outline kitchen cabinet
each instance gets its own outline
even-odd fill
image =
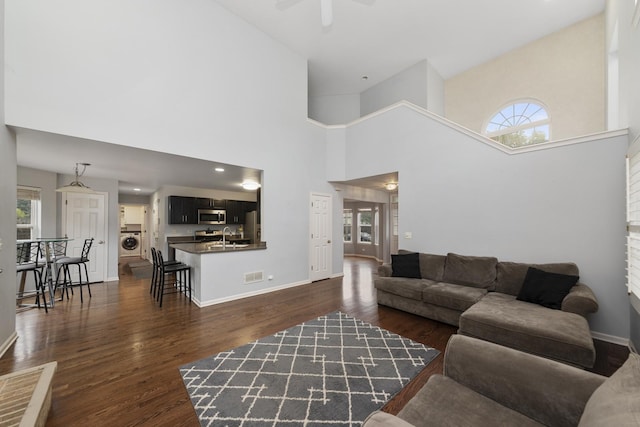
[[[226,223],[231,225],[240,224],[244,224],[246,211],[245,206],[246,202],[242,201],[227,200],[226,215]]]
[[[169,224],[197,224],[198,220],[197,209],[198,211],[197,198],[193,197],[169,196],[169,201],[168,205],[169,213],[168,215],[169,219]]]
[[[209,198],[196,198],[196,203],[197,209],[225,209],[226,205],[226,200],[213,199]]]
[[[226,210],[227,216],[226,223],[228,224],[235,225],[244,224],[246,219],[246,213],[257,209],[257,202],[241,201],[227,200],[227,205]]]

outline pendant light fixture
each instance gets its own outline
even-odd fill
[[[94,191],[83,183],[79,181],[79,177],[83,176],[86,170],[86,167],[91,165],[88,163],[75,163],[75,180],[69,184],[59,188],[55,190],[58,192],[71,192],[90,193],[94,193]],[[79,173],[79,165],[83,166],[82,172]]]

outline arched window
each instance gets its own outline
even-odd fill
[[[485,129],[485,134],[490,138],[506,146],[513,148],[549,141],[550,137],[550,119],[547,112],[543,106],[534,102],[524,101],[519,101],[503,108],[490,119]]]

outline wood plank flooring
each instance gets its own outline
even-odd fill
[[[17,341],[0,360],[0,375],[56,360],[58,368],[53,385],[53,404],[46,426],[199,426],[178,370],[179,366],[246,343],[332,311],[339,310],[375,325],[444,351],[448,338],[457,331],[454,327],[389,308],[377,305],[372,280],[378,264],[363,258],[346,258],[342,277],[200,309],[178,294],[167,295],[160,309],[148,292],[148,279],[136,279],[127,268],[120,268],[120,281],[92,285],[93,297],[81,304],[78,292],[68,300],[60,302],[46,315],[43,310],[33,309],[17,313]],[[384,407],[388,412],[396,413],[434,373],[442,373],[442,353],[408,386]],[[598,357],[603,370],[613,371],[620,360],[626,359],[613,346],[601,346]]]

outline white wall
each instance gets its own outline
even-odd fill
[[[305,59],[287,49],[217,4],[208,0],[188,0],[188,4],[167,0],[145,0],[133,3],[125,0],[103,1],[62,0],[54,3],[42,0],[9,0],[7,6],[7,70],[7,122],[17,126],[233,164],[240,163],[263,171],[262,218],[267,250],[252,254],[250,264],[239,262],[233,265],[242,271],[226,270],[224,276],[232,287],[242,279],[242,272],[260,267],[274,275],[273,282],[261,284],[266,288],[308,280],[309,194],[313,191],[336,195],[324,178],[326,169],[324,133],[307,122],[307,69]],[[334,273],[342,272],[342,263],[334,262]]]
[[[58,237],[56,199],[57,201],[56,184],[57,175],[56,173],[23,167],[17,167],[17,184],[27,186],[41,188],[41,237]]]
[[[404,100],[425,108],[435,108],[434,113],[442,115],[442,79],[434,68],[425,59],[380,83],[362,92],[360,103],[361,107],[360,115],[364,116],[400,101]],[[430,97],[433,90],[433,98]],[[440,87],[437,86],[440,81]]]
[[[16,338],[15,328],[16,324],[15,317],[16,261],[16,248],[15,244],[16,234],[16,218],[15,214],[16,200],[16,187],[17,183],[16,176],[16,144],[14,135],[4,126],[0,126],[0,198],[3,202],[0,206],[0,270],[3,270],[0,274],[0,358]],[[4,0],[0,0],[0,63],[4,64]],[[5,67],[0,68],[0,99],[4,98],[5,89],[4,80]],[[0,123],[3,123],[5,112],[4,103],[0,103]]]
[[[346,179],[374,176],[391,170],[398,171],[400,177],[399,236],[411,231],[413,239],[400,239],[399,248],[443,254],[454,252],[469,255],[491,255],[507,261],[542,263],[572,261],[579,266],[582,280],[593,288],[600,303],[600,311],[590,319],[593,331],[627,338],[629,333],[625,275],[624,229],[625,219],[625,169],[626,135],[523,154],[509,155],[443,124],[430,116],[401,105],[384,113],[359,122],[346,128]],[[380,152],[386,152],[384,163],[378,158]]]
[[[360,94],[335,95],[319,96],[309,97],[309,118],[328,125],[343,124],[356,120],[360,117]]]
[[[535,99],[547,106],[551,121],[552,141],[595,133],[606,129],[605,96],[605,56],[604,15],[600,14],[540,39],[445,81],[445,117],[478,133],[482,133],[486,122],[503,107],[519,99]]]

